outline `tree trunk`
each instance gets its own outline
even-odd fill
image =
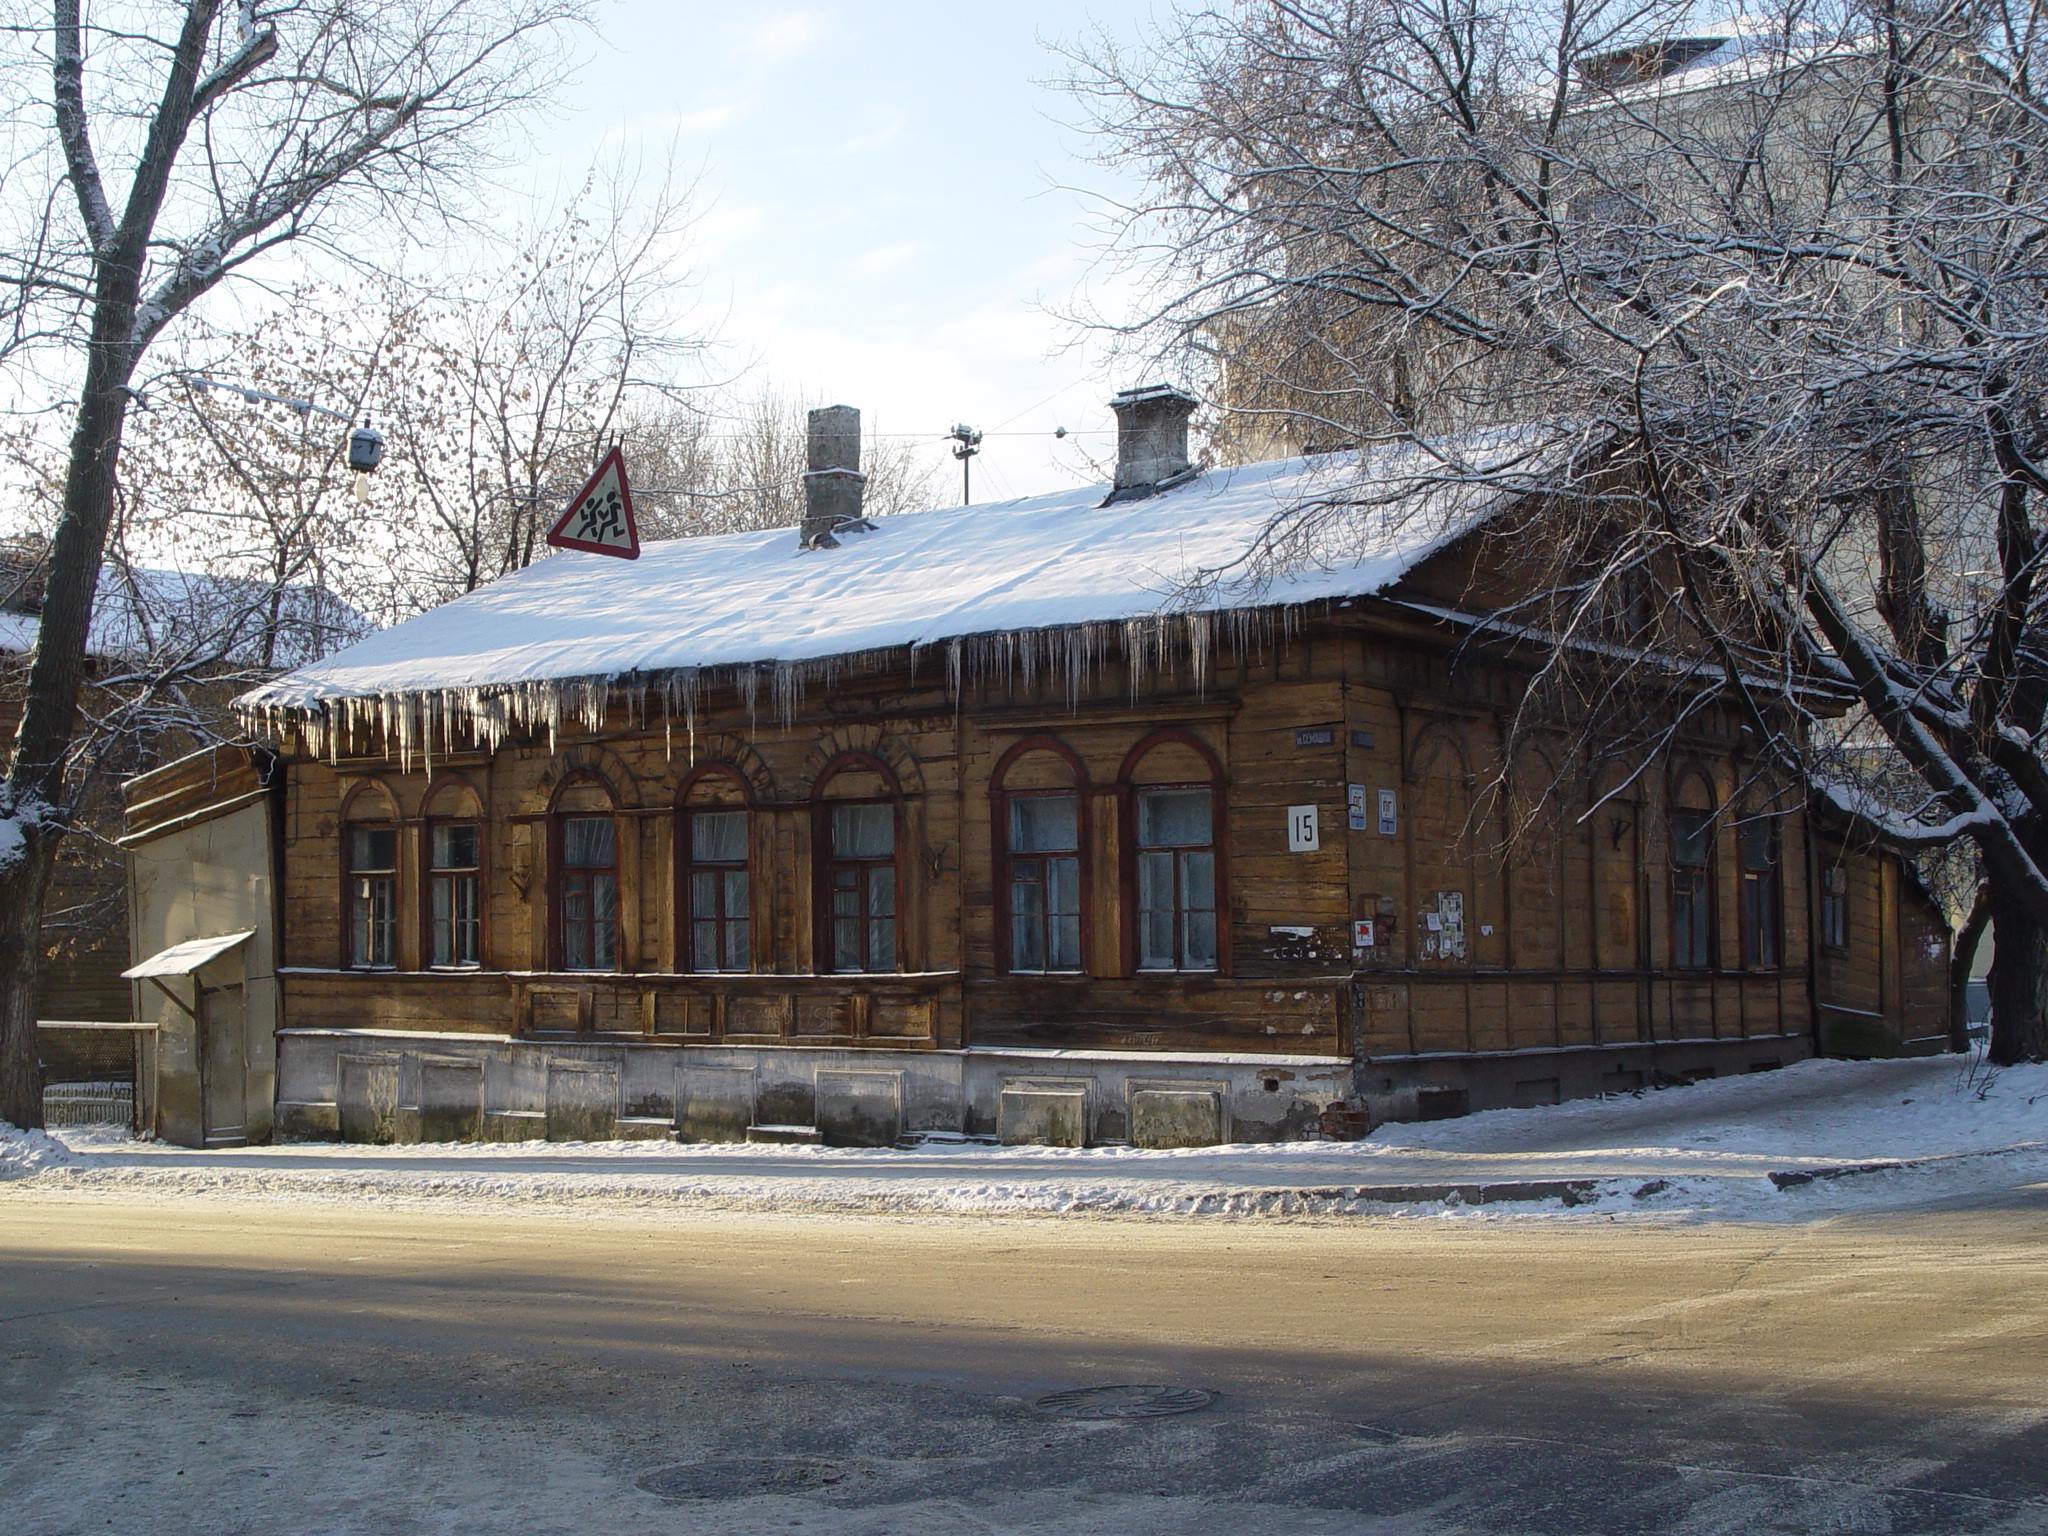
[[[18,858],[0,868],[0,1043],[0,1120],[22,1128],[41,1128],[43,1124],[42,1077],[36,1026],[36,992],[41,949],[40,920],[59,838],[54,835],[30,834]]]
[[[62,510],[51,546],[46,593],[20,721],[0,798],[0,818],[13,820],[23,836],[20,857],[0,865],[0,1118],[25,1127],[42,1125],[40,1069],[35,1014],[41,919],[57,846],[65,830],[65,772],[76,727],[95,593],[114,501],[115,477],[127,410],[132,362],[129,339],[136,301],[134,272],[122,266],[104,267],[84,385],[69,446]]]
[[[1962,925],[1957,929],[1950,965],[1950,1011],[1949,1030],[1951,1051],[1960,1053],[1969,1050],[1968,985],[1981,939],[1991,919],[1990,885],[1981,879],[1976,888],[1971,907]]]
[[[2000,1066],[2048,1058],[2048,925],[2024,892],[2000,888],[2000,882],[1993,880],[1990,901],[1995,953],[1989,977],[1992,1018],[1989,1059]]]

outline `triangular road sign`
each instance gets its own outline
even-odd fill
[[[613,445],[585,486],[572,499],[544,541],[551,546],[636,560],[640,552],[636,518],[620,446]]]

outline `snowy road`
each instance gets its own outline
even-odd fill
[[[2048,1532],[2048,1191],[2014,1187],[1972,1208],[1767,1225],[1693,1226],[1574,1217],[1531,1223],[790,1216],[594,1207],[188,1199],[17,1180],[0,1203],[0,1502],[9,1536],[119,1529],[167,1533],[784,1532],[1296,1533],[1918,1531]],[[1046,1417],[1033,1402],[1059,1387],[1132,1382],[1206,1388],[1214,1405],[1180,1417],[1094,1424]]]

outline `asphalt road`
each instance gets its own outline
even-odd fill
[[[1992,1206],[1789,1227],[1666,1228],[1614,1222],[871,1219],[333,1203],[233,1204],[0,1188],[0,1527],[10,1536],[63,1532],[985,1532],[1503,1532],[2048,1531],[2048,1197],[2023,1190]],[[1199,1387],[1217,1394],[1208,1408],[1168,1418],[1075,1422],[1033,1406],[1055,1389],[1122,1383]]]

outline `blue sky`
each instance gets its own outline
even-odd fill
[[[1125,380],[1104,372],[1097,347],[1059,353],[1075,332],[1041,307],[1069,301],[1089,262],[1088,202],[1068,187],[1116,188],[1117,172],[1085,163],[1088,140],[1063,124],[1079,117],[1074,102],[1046,84],[1062,67],[1040,39],[1076,38],[1096,22],[1128,37],[1147,14],[1143,5],[897,3],[794,7],[719,6],[619,0],[599,11],[602,36],[553,119],[539,127],[539,173],[573,179],[594,155],[622,141],[657,156],[673,141],[684,167],[702,166],[704,206],[692,252],[703,282],[702,314],[717,319],[731,356],[813,396],[860,406],[869,429],[920,436],[953,501],[958,472],[938,438],[957,420],[991,433],[974,469],[977,502],[1097,478],[1088,462],[1113,452],[1106,396]],[[1056,444],[1051,431],[1062,424],[1078,435]]]

